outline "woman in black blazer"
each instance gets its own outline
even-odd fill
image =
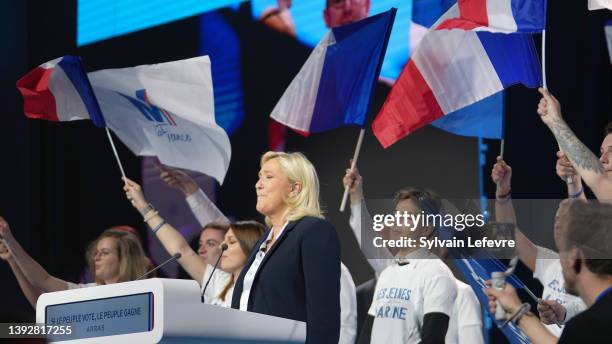
[[[232,303],[233,308],[307,322],[307,343],[318,344],[338,344],[340,325],[340,244],[335,228],[322,217],[319,204],[319,184],[315,168],[302,153],[267,152],[262,156],[258,182],[255,186],[257,194],[257,210],[266,217],[266,222],[271,228],[254,247],[235,285]]]

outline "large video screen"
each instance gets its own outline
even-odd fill
[[[237,0],[183,0],[179,1],[163,0],[140,1],[134,0],[117,1],[105,0],[79,0],[77,16],[77,45],[81,46],[114,37],[149,28],[231,5],[237,5],[245,1]],[[373,15],[387,10],[393,7],[399,8],[397,14],[381,73],[384,78],[396,79],[409,56],[411,39],[411,27],[413,8],[413,2],[409,0],[380,0],[371,2],[369,15]],[[329,28],[325,24],[323,14],[326,4],[326,0],[295,0],[291,1],[265,0],[252,0],[251,5],[255,21],[267,10],[279,7],[279,3],[285,2],[290,4],[289,13],[294,24],[297,39],[308,46],[315,46]],[[358,0],[366,3],[368,0]]]
[[[145,1],[137,0],[78,0],[77,7],[77,45],[80,46],[144,29],[181,19],[233,4],[239,3],[243,0],[149,0]]]
[[[393,7],[398,9],[395,21],[381,72],[381,76],[395,80],[408,59],[410,47],[413,4],[411,0],[379,0],[370,2],[369,15],[374,15],[388,10]],[[325,24],[323,12],[326,6],[326,0],[295,0],[291,2],[290,12],[294,25],[297,39],[307,45],[314,47],[329,29]],[[265,11],[278,6],[278,0],[251,0],[254,18],[261,18]],[[357,0],[359,1],[365,4],[368,0]]]

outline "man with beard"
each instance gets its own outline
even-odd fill
[[[589,308],[571,319],[557,343],[591,343],[609,341],[612,335],[612,259],[612,205],[600,203],[589,203],[582,201],[573,201],[560,228],[560,257],[565,286],[567,291],[580,297]],[[529,304],[522,304],[513,287],[508,283],[503,291],[489,288],[484,291],[489,295],[489,310],[494,313],[498,303],[507,313],[508,320],[518,324],[533,343],[555,343],[556,339],[544,327],[535,315],[529,312]]]

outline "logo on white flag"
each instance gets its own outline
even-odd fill
[[[172,113],[166,110],[160,108],[152,104],[148,99],[146,89],[140,89],[135,92],[135,98],[118,93],[132,103],[139,112],[143,115],[145,119],[153,124],[158,137],[166,136],[169,142],[192,142],[191,134],[178,132],[178,125]]]

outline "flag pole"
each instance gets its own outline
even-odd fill
[[[108,127],[105,127],[106,132],[115,157],[118,164],[119,168],[121,172],[122,177],[126,177],[122,164],[119,158],[118,153],[114,144],[114,142],[111,135],[109,130]]]
[[[505,113],[503,113],[502,116],[501,138],[500,147],[500,152],[499,154],[502,160],[504,159],[505,145],[505,132],[506,128],[505,117]],[[505,108],[505,99],[504,97],[503,105]]]
[[[546,43],[545,45],[546,39],[546,31],[544,28],[542,31],[542,72],[543,86],[544,90],[548,90],[546,78]]]
[[[548,91],[546,76],[546,30],[542,30],[542,69],[543,89],[547,91]],[[566,183],[569,184],[573,184],[573,181],[571,176],[566,176]],[[559,145],[559,150],[562,151],[561,147]]]
[[[365,129],[361,128],[358,139],[353,157],[351,164],[351,170],[355,169],[360,152],[365,132]],[[349,187],[345,186],[344,192],[340,208],[340,212],[344,212],[348,198],[349,192]]]
[[[505,114],[506,113],[502,114],[502,121],[501,136],[500,147],[500,151],[499,155],[502,161],[504,159],[505,145],[505,126],[506,128],[505,119]],[[501,181],[496,182],[496,198],[500,188]],[[505,106],[505,99],[504,101],[504,108]]]

